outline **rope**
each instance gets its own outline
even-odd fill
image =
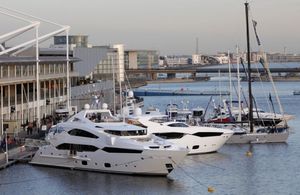
[[[190,160],[198,163],[202,163],[204,165],[215,168],[219,169],[223,171],[224,171],[227,169],[220,167],[210,164],[204,162],[199,160],[189,159]]]
[[[194,177],[189,174],[187,173],[189,172],[187,172],[180,166],[172,159],[171,159],[174,164],[179,168],[181,169],[184,174],[193,180],[200,185],[204,187],[209,188],[209,186],[208,186],[203,183],[199,181]]]

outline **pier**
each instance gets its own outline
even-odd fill
[[[24,146],[20,146],[20,147],[15,148],[8,151],[8,162],[6,159],[6,153],[0,153],[0,170],[11,166],[19,162],[26,162],[30,161],[34,154],[35,154],[36,150],[32,149],[30,149]]]

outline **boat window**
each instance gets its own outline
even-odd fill
[[[150,149],[159,149],[159,146],[149,146]]]
[[[49,131],[49,133],[51,132],[55,133],[54,134],[63,132],[64,130],[64,128],[59,126],[53,126],[55,127],[51,127]]]
[[[184,135],[184,133],[171,132],[169,133],[155,133],[155,135],[164,139],[179,139],[183,137]]]
[[[145,128],[146,128],[148,127],[144,125],[140,122],[135,120],[128,120],[127,123],[129,124],[133,124],[133,125]]]
[[[85,117],[92,121],[93,122],[97,123],[104,122],[120,122],[121,120],[111,115],[109,111],[105,112],[101,112],[101,113],[99,112],[87,113]]]
[[[84,130],[78,129],[73,129],[68,132],[68,133],[73,136],[78,136],[82,137],[95,138],[97,139],[99,137],[91,133]]]
[[[152,118],[148,121],[150,121],[158,123],[162,123],[170,121],[168,119],[168,117],[155,117],[153,118]]]
[[[90,145],[76,144],[64,143],[62,144],[61,144],[55,147],[59,150],[68,150],[80,152],[85,152],[83,151],[90,152],[94,152],[100,148],[95,147],[97,146]]]
[[[171,112],[169,113],[171,118],[172,118],[176,117],[178,113],[176,112]]]
[[[145,130],[138,130],[126,131],[110,130],[105,130],[103,131],[109,134],[120,136],[136,136],[143,135],[147,135],[147,131]]]
[[[101,149],[104,151],[110,153],[142,153],[143,151],[144,150],[129,149],[121,148],[109,147],[105,147]]]
[[[193,111],[193,116],[197,116],[201,117],[203,115],[203,111]]]
[[[193,135],[201,137],[208,137],[219,136],[223,134],[223,132],[198,132],[194,134]]]
[[[188,125],[184,123],[170,123],[172,124],[168,124],[168,126],[173,127],[188,127]]]
[[[76,117],[72,120],[73,122],[80,121],[80,119]]]
[[[49,129],[49,133],[53,132],[54,133],[55,132],[57,127],[55,126],[54,126]]]
[[[60,133],[64,131],[64,128],[60,126],[58,126],[56,130],[56,133]]]

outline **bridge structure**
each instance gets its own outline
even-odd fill
[[[191,79],[196,79],[196,74],[199,73],[209,74],[210,73],[228,73],[230,69],[226,68],[201,68],[197,67],[193,68],[189,67],[190,68],[184,68],[179,67],[175,68],[155,69],[127,69],[126,72],[129,77],[133,75],[139,74],[143,74],[148,78],[152,80],[156,80],[157,78],[157,74],[162,73],[163,73],[167,74],[167,78],[169,79],[176,78],[176,74],[181,73],[186,73],[191,74]],[[296,67],[298,68],[270,68],[271,73],[276,73],[279,75],[283,73],[291,74],[292,73],[300,73],[300,67]],[[266,73],[266,70],[263,68],[253,68],[251,69],[253,73]],[[237,69],[232,67],[231,72],[232,73],[237,73]],[[240,68],[240,74],[248,70],[246,69]]]

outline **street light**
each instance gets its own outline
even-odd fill
[[[5,149],[6,153],[5,151],[6,158],[6,162],[8,165],[8,145],[7,134],[8,128],[6,128],[5,131],[5,143],[6,151]]]

